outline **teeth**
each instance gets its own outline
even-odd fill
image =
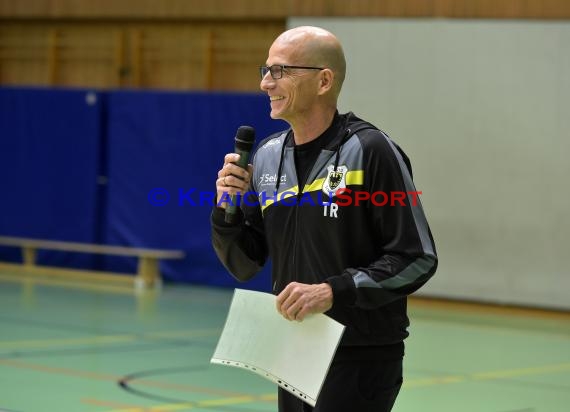
[[[270,96],[270,101],[274,101],[284,99],[284,97],[282,96]]]

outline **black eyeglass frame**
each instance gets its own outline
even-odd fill
[[[321,67],[304,66],[286,65],[281,65],[275,64],[270,66],[259,66],[261,80],[263,79],[268,72],[270,73],[272,78],[275,80],[281,79],[283,76],[283,69],[296,69],[319,70],[324,70],[327,68]],[[279,68],[279,70],[274,69],[272,68]],[[274,70],[277,72],[274,74]]]

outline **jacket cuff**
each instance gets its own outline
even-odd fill
[[[211,220],[212,224],[218,227],[234,227],[242,223],[243,217],[243,212],[238,207],[236,210],[235,223],[227,223],[225,220],[225,209],[216,207],[214,207],[211,214]]]
[[[353,306],[356,300],[356,296],[355,285],[352,277],[349,273],[345,272],[338,276],[333,276],[325,280],[331,286],[333,294],[333,305],[340,304]]]

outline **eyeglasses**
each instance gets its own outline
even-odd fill
[[[283,65],[272,65],[270,66],[261,66],[259,67],[261,79],[263,79],[268,72],[269,72],[274,80],[281,79],[283,76],[283,69],[298,69],[319,70],[323,70],[326,68],[318,67],[303,66]]]

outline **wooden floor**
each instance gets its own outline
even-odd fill
[[[135,295],[131,288],[111,285],[71,284],[61,280],[23,280],[23,276],[4,273],[0,275],[0,412],[84,412],[233,411],[237,412],[276,411],[275,386],[259,377],[243,370],[209,364],[233,294],[231,290],[191,286],[165,286],[159,291]],[[394,412],[436,411],[441,412],[567,412],[570,408],[570,318],[568,314],[412,299],[410,306],[411,335],[407,342],[405,364],[405,383]]]

